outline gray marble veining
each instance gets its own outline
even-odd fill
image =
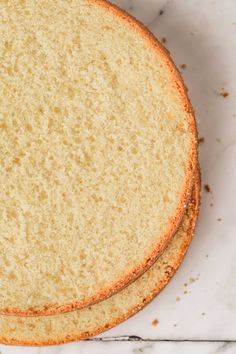
[[[57,347],[31,348],[18,348],[14,347],[10,348],[1,348],[1,354],[16,354],[75,354],[102,354],[106,353],[111,354],[118,354],[122,353],[129,354],[188,354],[235,354],[236,350],[236,343],[228,342],[157,342],[133,342],[127,341],[125,342],[87,342],[73,343]]]

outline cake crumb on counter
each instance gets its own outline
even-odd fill
[[[159,320],[158,319],[154,319],[152,322],[152,326],[157,326],[159,322]]]
[[[209,185],[210,184],[205,184],[204,187],[206,192],[211,193],[212,193],[212,191]]]
[[[220,91],[219,95],[225,98],[229,96],[231,94],[229,92],[222,88],[221,93]]]
[[[205,138],[203,137],[202,137],[198,139],[198,144],[203,144],[205,142]]]

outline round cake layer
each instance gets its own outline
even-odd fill
[[[153,263],[170,240],[181,220],[191,191],[196,157],[196,137],[194,117],[183,83],[167,52],[144,27],[123,12],[104,1],[78,0],[62,0],[48,1],[23,0],[14,2],[6,1],[0,2],[0,167],[0,312],[23,315],[54,314],[82,307],[104,299],[134,280]]]

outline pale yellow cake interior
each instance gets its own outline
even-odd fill
[[[136,30],[127,23],[108,11],[85,0],[24,0],[6,1],[0,0],[0,256],[0,308],[39,309],[45,305],[62,305],[83,300],[113,286],[120,279],[143,262],[154,248],[164,242],[163,236],[173,220],[182,195],[193,141],[187,121],[188,116],[181,97],[173,83],[174,78],[165,61]]]

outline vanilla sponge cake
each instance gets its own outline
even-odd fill
[[[23,345],[46,345],[63,343],[83,339],[97,334],[110,328],[123,321],[144,307],[165,286],[177,269],[182,261],[191,240],[197,217],[199,206],[199,180],[196,180],[191,199],[180,227],[172,240],[162,255],[158,259],[150,269],[134,282],[120,292],[114,295],[108,299],[90,307],[67,313],[54,316],[20,317],[0,315],[0,343]]]
[[[120,10],[104,1],[74,0],[13,0],[0,2],[0,255],[0,312],[23,315],[46,314],[56,314],[85,306],[104,299],[119,290],[144,272],[156,259],[170,240],[181,220],[191,191],[196,159],[196,137],[194,117],[182,80],[167,52],[143,26]]]

